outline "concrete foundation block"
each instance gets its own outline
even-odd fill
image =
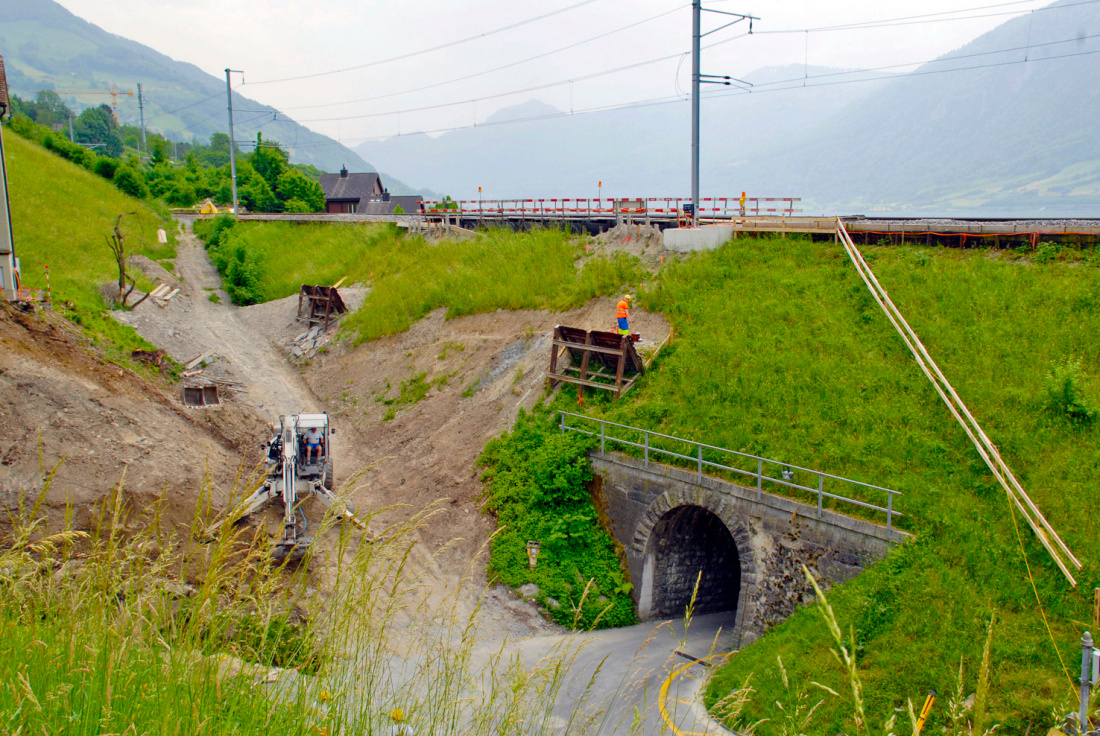
[[[712,250],[722,246],[733,238],[733,227],[729,225],[710,225],[697,228],[671,228],[664,231],[664,248],[676,252],[691,252],[705,250]]]

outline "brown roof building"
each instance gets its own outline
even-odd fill
[[[419,212],[422,198],[418,196],[391,196],[382,184],[379,174],[374,172],[362,173],[349,173],[345,166],[338,174],[322,174],[319,178],[319,183],[323,190],[326,198],[326,213],[392,214],[399,205],[402,211],[410,214]]]

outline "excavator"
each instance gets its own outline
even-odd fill
[[[261,486],[239,506],[239,512],[211,527],[211,534],[224,523],[235,523],[275,499],[281,499],[283,508],[283,534],[276,546],[274,555],[276,559],[300,558],[312,543],[312,537],[307,536],[308,523],[303,510],[299,508],[302,500],[312,494],[327,506],[337,505],[343,508],[342,517],[362,529],[366,528],[332,491],[335,485],[332,454],[329,439],[335,432],[326,413],[281,416],[279,425],[268,442],[263,445],[267,452],[265,460],[268,472]],[[313,437],[320,437],[319,447],[310,447],[307,442],[307,433]]]

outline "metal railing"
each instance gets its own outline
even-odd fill
[[[894,497],[903,494],[894,490],[779,461],[617,423],[559,410],[561,433],[568,431],[599,438],[601,456],[606,454],[608,443],[641,449],[645,466],[648,470],[651,455],[662,455],[691,463],[701,481],[704,474],[704,468],[708,468],[754,478],[758,502],[762,498],[765,483],[806,492],[816,496],[819,519],[822,515],[825,498],[884,513],[886,517],[886,529],[893,529],[893,519],[902,515],[894,506]],[[825,479],[831,480],[831,485],[839,484],[886,493],[886,506],[881,506],[854,498],[825,491]],[[714,461],[722,454],[755,462],[755,471]],[[653,444],[654,438],[690,446],[692,454],[683,454]],[[616,428],[641,435],[642,442],[611,434],[607,428]],[[567,417],[599,425],[598,430],[569,425]],[[796,482],[799,473],[816,479],[816,488]],[[764,470],[770,466],[778,466],[780,478],[771,477]],[[711,459],[704,458],[705,451]]]
[[[691,204],[691,198],[595,198],[499,199],[433,201],[421,201],[420,214],[457,216],[464,218],[529,218],[534,219],[557,218],[582,218],[624,216],[639,218],[649,217],[656,220],[675,219],[683,212],[685,204]],[[732,219],[738,217],[783,216],[790,217],[802,211],[795,206],[801,198],[746,198],[743,208],[738,197],[700,198],[698,216],[710,219]]]

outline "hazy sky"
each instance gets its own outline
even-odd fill
[[[499,109],[535,98],[562,109],[578,110],[675,95],[688,88],[691,60],[677,55],[690,50],[691,4],[682,0],[396,0],[109,0],[59,0],[63,6],[90,22],[222,77],[226,66],[244,71],[242,94],[279,108],[312,128],[353,145],[362,139],[472,124]],[[703,72],[741,76],[761,67],[788,64],[858,68],[921,62],[956,48],[1006,20],[1047,4],[1047,0],[999,3],[994,0],[876,0],[710,0],[705,7],[756,15],[753,36],[731,40],[703,52]],[[270,85],[262,82],[367,64],[473,36],[564,8],[552,17],[441,50],[359,70]],[[481,72],[578,43],[656,16],[660,17],[598,40],[492,73],[415,92],[411,90]],[[777,33],[932,14],[948,15],[870,29]],[[743,23],[704,38],[705,44],[732,39],[748,29]],[[591,79],[577,78],[666,56],[675,58]],[[704,30],[720,25],[724,16],[705,13]],[[429,110],[414,109],[454,102],[461,104]],[[518,90],[572,80],[540,90]],[[331,104],[383,96],[373,101]],[[1042,12],[1033,15],[1035,25],[1042,22]]]

